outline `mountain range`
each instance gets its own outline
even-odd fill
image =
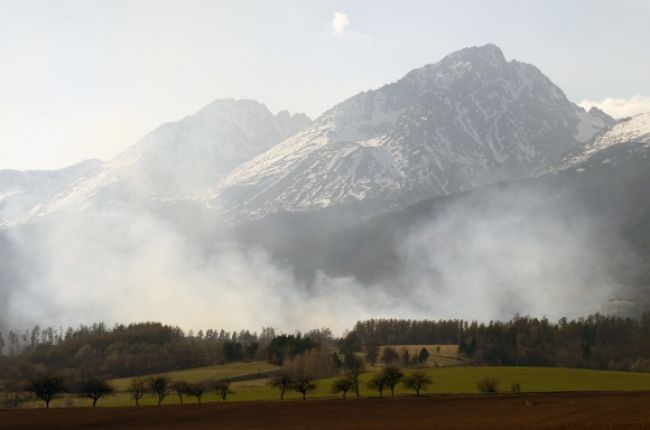
[[[166,218],[189,207],[203,219],[226,225],[227,235],[248,247],[265,249],[273,260],[290,266],[296,276],[309,282],[321,274],[340,277],[350,276],[367,286],[389,280],[406,288],[416,282],[408,276],[412,261],[404,253],[405,242],[424,226],[458,211],[473,215],[463,229],[484,219],[529,219],[531,224],[561,223],[569,234],[587,223],[608,240],[593,244],[599,253],[612,255],[607,272],[619,288],[616,296],[627,303],[644,300],[650,280],[650,113],[618,120],[595,108],[587,111],[568,100],[563,91],[534,66],[514,60],[508,61],[497,46],[488,45],[457,50],[438,62],[411,71],[395,82],[350,97],[312,121],[305,114],[272,113],[263,104],[248,100],[217,100],[185,119],[159,127],[110,161],[89,160],[62,170],[47,172],[0,171],[0,236],[37,229],[40,223],[55,223],[69,215],[115,216],[119,208],[144,207]],[[190,238],[219,244],[222,233],[203,232]],[[443,250],[450,236],[439,231],[428,238]]]

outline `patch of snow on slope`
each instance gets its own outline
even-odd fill
[[[578,123],[575,135],[577,141],[582,143],[590,140],[600,131],[607,127],[607,125],[601,118],[591,115],[584,110],[580,110],[577,115],[578,117]]]
[[[554,171],[569,168],[581,164],[600,152],[617,145],[630,143],[631,142],[642,143],[644,147],[650,148],[650,113],[646,113],[637,115],[614,125],[609,129],[597,136],[593,141],[586,144],[570,154],[562,160],[558,166],[549,169],[549,171]]]

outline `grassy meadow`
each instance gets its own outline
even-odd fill
[[[479,379],[489,376],[500,380],[499,392],[509,392],[513,383],[518,382],[523,392],[603,391],[637,391],[650,390],[650,374],[642,373],[562,368],[484,366],[465,367],[445,367],[418,369],[427,373],[433,381],[433,385],[427,390],[428,394],[446,394],[479,393],[476,384]],[[240,372],[255,373],[277,367],[262,362],[239,363],[167,373],[173,379],[182,379],[195,381],[225,377],[241,376],[245,374]],[[231,386],[234,393],[229,396],[227,401],[279,400],[279,390],[268,386],[268,379],[257,379],[248,381],[235,382]],[[117,394],[100,400],[98,406],[106,407],[134,405],[127,392],[118,392]],[[317,389],[307,398],[327,398],[336,397],[330,392],[333,381],[337,378],[328,378],[317,381]],[[73,406],[91,406],[89,400],[68,396],[53,401],[52,407]],[[361,395],[366,397],[378,395],[376,391],[369,390],[366,385],[373,375],[374,370],[361,376]],[[118,391],[124,388],[130,379],[119,379],[112,382]],[[141,405],[156,405],[156,399],[150,394],[141,400]],[[178,396],[172,392],[162,404],[175,404],[179,402]],[[400,385],[396,388],[396,395],[409,395],[413,393]],[[203,402],[220,401],[213,392],[203,397]],[[294,392],[287,392],[284,399],[299,399],[300,395]],[[185,397],[185,403],[196,403],[196,399]],[[415,369],[407,369],[404,374],[408,374]],[[389,395],[389,391],[385,390],[384,395]],[[354,396],[348,392],[348,397]]]

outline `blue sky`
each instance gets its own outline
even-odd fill
[[[650,2],[642,0],[597,1],[378,1],[233,1],[91,0],[63,1],[0,0],[0,168],[58,168],[88,157],[109,158],[161,123],[187,116],[217,97],[252,98],[266,103],[271,110],[303,111],[314,117],[351,95],[398,79],[413,68],[437,61],[448,53],[467,46],[496,43],[508,57],[534,64],[565,91],[570,100],[598,105],[618,116],[650,109]]]

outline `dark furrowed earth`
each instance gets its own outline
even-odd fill
[[[268,401],[217,403],[198,405],[174,405],[157,407],[32,409],[0,410],[0,429],[46,429],[50,430],[101,429],[272,429],[365,429],[369,430],[388,429],[515,429],[529,428],[542,429],[650,429],[650,393],[581,393],[467,396],[441,396],[348,400]]]

